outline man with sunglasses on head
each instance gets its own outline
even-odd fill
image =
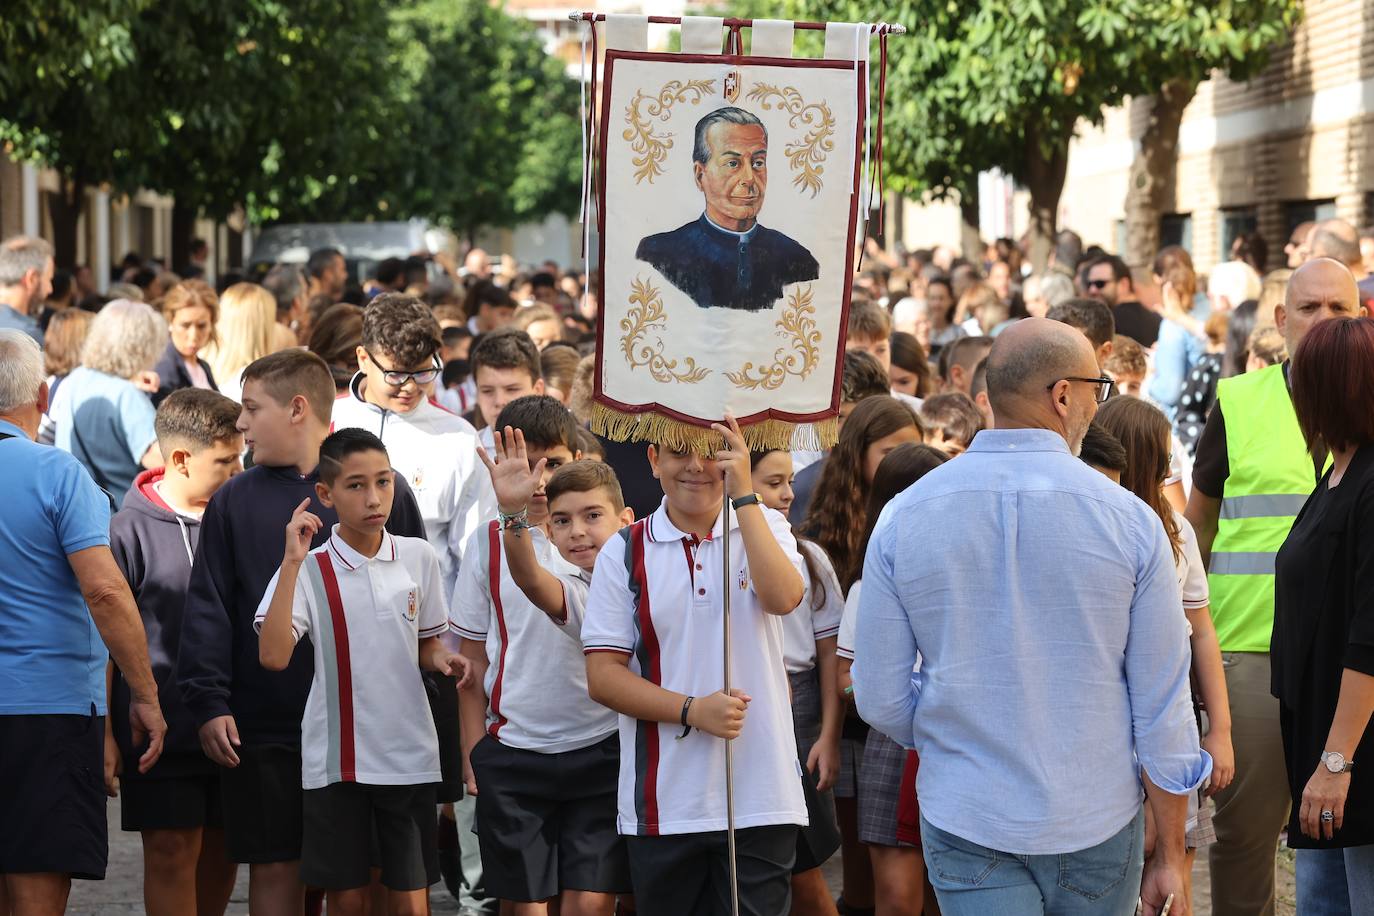
[[[1129,269],[1122,259],[1114,255],[1104,254],[1093,260],[1087,268],[1085,290],[1086,297],[1100,301],[1112,310],[1116,332],[1136,340],[1144,348],[1152,347],[1157,340],[1162,319],[1159,314],[1142,304],[1138,299]]]

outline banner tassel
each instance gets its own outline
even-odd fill
[[[661,445],[676,450],[689,450],[708,457],[723,446],[723,438],[709,428],[681,421],[652,412],[629,413],[594,402],[591,409],[590,428],[593,433],[615,441],[639,441]],[[831,418],[810,424],[798,424],[779,420],[769,419],[742,426],[741,431],[751,451],[794,450],[820,451],[832,447],[838,440],[838,418]]]

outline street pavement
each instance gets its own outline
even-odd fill
[[[119,799],[110,801],[108,812],[110,826],[110,860],[106,880],[98,882],[74,881],[68,911],[69,916],[120,916],[143,913],[142,896],[142,854],[137,834],[124,833],[119,828]],[[1280,850],[1276,864],[1279,882],[1277,916],[1295,916],[1292,851]],[[1205,855],[1200,855],[1194,873],[1194,916],[1211,916],[1211,905]],[[247,867],[241,869],[228,911],[229,916],[248,916],[247,893]],[[458,905],[441,886],[432,890],[432,911],[437,914],[458,913]],[[833,889],[837,892],[840,875],[839,860],[836,856],[825,867],[825,874]]]

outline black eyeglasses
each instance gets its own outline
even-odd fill
[[[1106,287],[1112,281],[1105,279],[1094,279],[1092,280],[1088,280],[1086,284],[1087,288],[1092,289],[1101,289]]]
[[[412,380],[420,387],[430,384],[440,375],[442,368],[435,357],[435,365],[430,368],[409,372],[385,369],[369,350],[365,350],[371,360],[383,373],[384,381],[390,386],[397,388],[403,387],[407,381]]]
[[[1100,404],[1108,400],[1114,380],[1106,376],[1102,377],[1064,377],[1053,382],[1046,386],[1046,391],[1051,391],[1061,381],[1091,383],[1098,386],[1094,394],[1096,402]]]

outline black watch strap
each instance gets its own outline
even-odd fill
[[[737,498],[731,500],[731,504],[734,509],[738,510],[746,506],[760,503],[759,493],[751,493],[744,496]]]

